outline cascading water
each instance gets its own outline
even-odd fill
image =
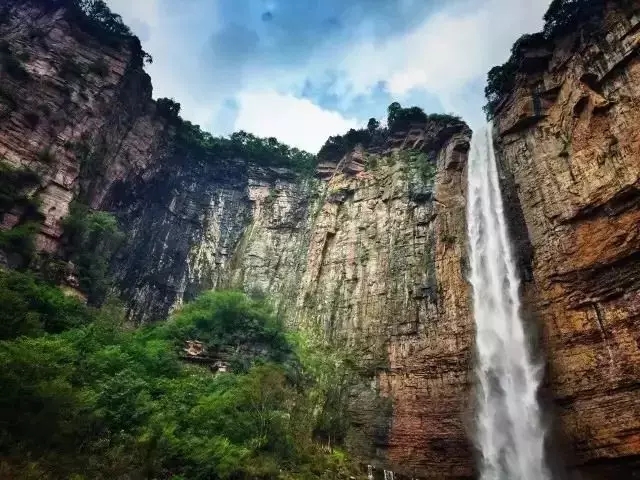
[[[480,471],[482,480],[547,480],[551,478],[544,457],[544,431],[537,397],[542,367],[533,362],[520,314],[519,279],[508,237],[491,134],[490,124],[474,134],[471,147],[468,170],[468,219],[471,271],[476,329],[478,390],[477,441],[482,457]]]

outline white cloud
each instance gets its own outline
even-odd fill
[[[456,110],[464,116],[475,117],[480,108],[480,104],[466,105],[459,100],[470,98],[468,90],[472,84],[484,83],[486,72],[494,65],[507,60],[512,43],[522,34],[541,30],[542,18],[551,0],[467,0],[463,2],[452,2],[443,9],[427,18],[421,26],[406,35],[394,38],[375,48],[371,41],[365,40],[345,53],[340,65],[348,74],[348,80],[356,93],[366,92],[379,81],[386,81],[391,94],[400,98],[415,89],[421,89],[437,96],[445,107]]]
[[[344,132],[351,128],[358,128],[358,122],[352,119],[348,119],[336,112],[325,110],[306,99],[297,98],[291,95],[281,94],[271,91],[261,91],[259,92],[244,92],[239,95],[239,103],[240,111],[235,125],[236,129],[248,131],[263,137],[275,137],[287,144],[312,152],[317,152],[329,136]]]
[[[540,30],[542,16],[551,0],[450,0],[424,19],[421,25],[402,35],[396,35],[385,41],[374,40],[371,32],[362,26],[360,39],[345,46],[323,41],[311,52],[302,65],[285,67],[267,67],[264,62],[249,62],[244,75],[230,88],[208,78],[203,52],[214,25],[224,23],[224,19],[216,17],[215,8],[208,8],[205,22],[209,28],[202,28],[202,0],[186,3],[173,16],[161,11],[161,0],[107,0],[113,10],[123,15],[124,19],[139,35],[147,37],[142,46],[154,56],[154,64],[147,68],[154,82],[154,96],[173,97],[182,104],[182,116],[217,134],[226,133],[233,120],[220,123],[225,113],[224,102],[234,97],[240,107],[235,126],[262,136],[275,136],[290,144],[316,151],[329,135],[341,133],[355,125],[357,121],[297,97],[306,79],[315,81],[331,70],[339,70],[341,74],[329,93],[336,95],[338,108],[348,110],[359,95],[367,95],[381,81],[386,83],[393,98],[407,104],[416,92],[428,93],[425,98],[437,97],[445,111],[458,113],[472,124],[482,121],[481,105],[484,101],[482,91],[488,69],[506,60],[512,44],[521,34]],[[417,0],[406,0],[405,8],[411,10]],[[384,114],[387,105],[380,105],[380,114]],[[421,105],[431,111],[435,105]]]

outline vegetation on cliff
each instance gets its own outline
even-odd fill
[[[242,159],[252,164],[265,167],[287,168],[304,175],[312,174],[316,165],[316,157],[312,154],[287,145],[280,142],[274,137],[266,138],[259,137],[244,131],[238,131],[227,137],[215,137],[180,116],[180,104],[173,99],[161,98],[156,101],[157,113],[163,117],[171,124],[176,127],[179,147],[191,152],[196,152],[202,156],[213,160],[230,159]]]
[[[386,127],[382,126],[374,117],[370,119],[365,129],[351,129],[344,135],[331,136],[321,148],[318,154],[318,159],[322,161],[337,161],[360,144],[364,148],[380,148],[385,146],[390,136],[399,132],[405,132],[410,129],[412,125],[419,125],[424,126],[431,123],[441,126],[462,122],[460,117],[448,114],[427,114],[418,106],[403,108],[399,102],[394,102],[388,106]]]
[[[109,479],[113,478],[204,479],[325,479],[347,478],[354,473],[345,455],[338,450],[326,450],[313,440],[318,431],[339,432],[342,419],[331,407],[336,400],[327,396],[329,386],[340,384],[339,360],[309,348],[309,342],[292,341],[282,322],[264,301],[252,299],[239,292],[209,292],[182,308],[165,324],[134,330],[127,327],[119,307],[110,301],[100,311],[86,307],[24,273],[3,272],[1,276],[3,303],[12,305],[2,337],[18,339],[0,341],[0,385],[5,393],[0,400],[0,478],[43,479]],[[185,362],[185,341],[201,341],[205,352],[199,362]],[[210,368],[215,358],[232,362],[232,372],[214,374]]]
[[[104,300],[111,285],[110,262],[116,252],[124,242],[124,235],[120,230],[116,218],[108,212],[90,210],[87,206],[75,201],[71,206],[69,215],[63,219],[64,236],[63,241],[63,257],[74,264],[78,278],[79,289],[87,295],[89,303],[99,305]]]
[[[543,48],[559,38],[574,31],[590,32],[595,28],[604,15],[605,5],[605,0],[553,0],[544,16],[545,25],[542,32],[523,35],[515,42],[511,50],[511,55],[507,62],[502,65],[493,67],[488,73],[487,85],[484,92],[488,103],[483,107],[488,117],[492,117],[500,101],[516,87],[516,76],[523,60],[526,51],[536,48]]]
[[[39,228],[39,223],[42,219],[37,199],[29,192],[40,183],[40,177],[36,172],[28,168],[16,168],[3,161],[0,161],[0,221],[4,221],[6,215],[11,213],[15,215],[17,223],[10,228],[0,229],[0,251],[4,253],[10,266],[21,268],[29,264],[35,252],[34,241],[35,234]]]
[[[70,23],[98,40],[102,44],[117,48],[126,42],[132,49],[134,65],[142,66],[144,62],[152,63],[152,57],[142,49],[139,39],[132,32],[119,15],[112,12],[104,0],[38,0],[48,9],[64,8],[66,17]]]

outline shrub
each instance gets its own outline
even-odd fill
[[[173,99],[165,98],[161,98],[156,101],[157,110],[158,114],[170,121],[175,121],[179,120],[179,116],[181,105]]]
[[[35,251],[34,237],[38,232],[40,228],[40,224],[35,222],[26,222],[10,229],[0,231],[0,249],[7,254],[16,255],[20,258],[20,262],[11,262],[22,266],[28,264]]]
[[[282,321],[274,315],[266,301],[255,300],[239,292],[229,291],[205,293],[179,311],[166,326],[167,337],[177,341],[177,346],[181,348],[184,339],[198,340],[204,343],[209,351],[214,352],[232,361],[236,371],[247,371],[254,362],[273,362],[284,363],[288,361],[293,362],[292,351],[286,339]]]
[[[42,282],[32,274],[13,271],[0,271],[0,303],[3,307],[0,311],[0,340],[15,338],[22,335],[38,335],[44,332],[57,333],[86,324],[89,320],[89,311],[80,301],[74,298],[65,296],[60,289]]]
[[[45,471],[53,478],[184,478],[203,480],[270,478],[346,479],[355,473],[346,456],[337,451],[327,454],[312,439],[314,420],[326,400],[327,388],[333,389],[349,366],[324,350],[315,355],[307,346],[302,357],[309,360],[305,381],[298,381],[287,373],[288,367],[278,362],[254,363],[246,371],[212,375],[207,368],[181,363],[175,347],[196,335],[206,335],[212,330],[211,338],[231,340],[227,347],[234,348],[239,324],[250,329],[261,345],[265,338],[275,338],[273,349],[282,349],[282,332],[275,337],[267,332],[280,323],[261,305],[237,292],[206,293],[206,299],[196,299],[197,307],[186,306],[168,325],[127,331],[116,306],[105,307],[99,311],[85,310],[93,316],[93,323],[57,334],[0,343],[0,386],[5,394],[0,397],[0,444],[5,462],[11,463],[15,478],[26,478],[26,471]],[[14,310],[29,313],[35,311],[19,296]],[[295,348],[285,340],[288,350]]]
[[[111,278],[109,272],[110,261],[124,241],[124,234],[119,230],[117,221],[114,216],[106,212],[98,211],[91,211],[87,206],[74,201],[71,205],[69,215],[63,219],[64,245],[64,252],[67,258],[73,262],[77,269],[78,279],[82,291],[86,293],[90,304],[100,304],[104,299],[111,284]]]
[[[31,170],[26,168],[21,169],[13,167],[5,162],[0,161],[0,215],[4,214],[15,207],[26,208],[32,206],[36,206],[35,202],[24,193],[25,190],[39,184],[40,178],[38,174]]]

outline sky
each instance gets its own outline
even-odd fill
[[[395,100],[406,106],[416,105],[428,112],[460,114],[472,127],[482,122],[486,73],[492,66],[507,61],[512,43],[522,34],[539,31],[550,0],[106,0],[112,10],[122,16],[155,60],[147,68],[154,84],[154,97],[172,97],[182,105],[181,116],[215,135],[226,135],[239,129],[267,137],[273,136],[290,145],[316,153],[329,136],[366,125],[370,116],[384,121],[387,106]]]

